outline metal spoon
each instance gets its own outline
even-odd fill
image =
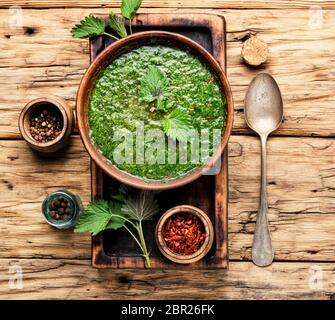
[[[259,207],[258,211],[255,231],[252,249],[252,259],[255,264],[259,266],[267,266],[272,263],[274,256],[269,228],[267,214],[268,212],[266,194],[266,143],[268,135],[279,127],[282,121],[283,115],[283,104],[280,90],[276,82],[272,76],[266,73],[260,73],[252,80],[248,88],[245,100],[245,118],[248,125],[251,129],[258,133],[261,139],[261,183]]]

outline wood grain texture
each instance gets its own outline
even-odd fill
[[[290,138],[270,137],[268,143],[267,191],[270,227],[275,255],[275,260],[323,260],[334,261],[335,233],[335,171],[334,166],[335,140],[331,138]],[[231,137],[229,148],[229,218],[229,242],[230,256],[236,259],[251,259],[251,246],[255,224],[255,219],[258,207],[260,172],[260,143],[257,137]]]
[[[7,299],[146,299],[295,299],[335,299],[334,269],[334,264],[324,263],[275,263],[267,268],[259,268],[248,262],[232,262],[229,271],[195,271],[189,272],[172,270],[168,271],[155,271],[139,270],[135,272],[128,270],[102,270],[92,269],[89,261],[40,259],[0,259],[0,299]],[[9,267],[14,271],[17,266],[21,266],[23,273],[23,289],[8,289]],[[322,272],[322,280],[320,280],[320,272]]]
[[[275,134],[281,135],[308,136],[312,135],[335,136],[335,116],[333,88],[335,77],[335,67],[333,53],[335,49],[334,33],[335,25],[335,10],[323,10],[323,29],[310,29],[309,24],[309,11],[300,9],[261,9],[236,11],[231,9],[219,11],[225,16],[227,23],[228,54],[227,61],[228,78],[232,88],[235,105],[234,133],[250,133],[245,124],[243,113],[243,101],[247,86],[254,75],[261,71],[268,71],[276,78],[283,93],[285,118],[283,124]],[[79,82],[89,64],[88,41],[72,39],[69,30],[84,16],[92,12],[107,13],[108,9],[78,9],[69,9],[23,10],[23,29],[11,29],[8,24],[8,13],[6,9],[0,10],[0,71],[1,93],[0,108],[2,116],[0,120],[0,138],[18,138],[17,117],[24,104],[33,98],[50,93],[64,97],[73,107]],[[240,56],[243,36],[249,32],[253,32],[268,43],[270,52],[269,59],[263,69],[251,69],[244,65]],[[142,12],[168,12],[172,9],[142,9]],[[212,12],[214,11],[202,9],[194,12]],[[175,12],[186,12],[176,8]],[[45,19],[40,19],[42,14]]]
[[[242,260],[250,259],[252,238],[258,202],[259,176],[259,141],[254,137],[232,136],[229,146],[230,197],[229,216],[230,269],[228,273],[209,272],[155,271],[125,271],[95,270],[90,267],[90,237],[52,229],[43,221],[40,211],[41,201],[48,192],[64,187],[80,195],[86,204],[90,197],[89,159],[78,137],[73,138],[71,146],[57,159],[45,161],[35,156],[23,141],[0,141],[0,231],[2,238],[0,253],[0,298],[11,299],[43,298],[58,299],[128,298],[133,299],[150,298],[165,299],[182,298],[273,299],[286,298],[309,299],[335,299],[334,277],[335,263],[334,252],[335,239],[334,138],[269,138],[268,191],[270,211],[270,221],[276,260],[284,260],[264,269]],[[283,93],[285,106],[285,122],[275,134],[299,136],[321,135],[334,137],[335,130],[334,87],[335,68],[334,57],[335,2],[331,1],[227,0],[174,0],[166,1],[144,0],[141,12],[189,12],[191,7],[199,7],[195,12],[214,12],[206,8],[217,8],[226,17],[228,30],[228,74],[235,102],[235,133],[249,133],[243,118],[243,100],[247,85],[258,70],[248,68],[241,62],[240,53],[243,37],[250,32],[267,41],[270,49],[269,61],[262,70],[271,72],[278,81]],[[0,6],[0,40],[0,139],[18,138],[17,118],[20,111],[29,100],[50,93],[64,97],[73,107],[78,84],[89,63],[88,41],[71,39],[69,29],[83,17],[93,12],[104,13],[110,11],[105,6],[118,6],[118,0],[64,1],[3,0]],[[22,265],[24,273],[24,287],[21,291],[8,289],[9,265]],[[23,8],[23,28],[10,28],[8,6],[19,5]],[[310,5],[320,5],[323,9],[323,26],[319,29],[310,28]],[[323,287],[313,286],[313,270],[323,270]],[[37,11],[29,8],[46,8]]]
[[[334,138],[306,138],[270,137],[268,147],[268,193],[269,215],[276,260],[335,261],[334,251],[335,243],[335,171],[334,164],[335,142]],[[62,232],[49,227],[43,220],[40,210],[41,202],[48,192],[64,187],[80,195],[85,204],[90,200],[89,158],[84,150],[79,137],[74,137],[70,149],[66,150],[61,158],[47,161],[37,158],[23,141],[1,141],[0,167],[3,173],[0,180],[0,219],[2,242],[0,249],[0,258],[22,257],[67,258],[90,258],[90,235],[74,234],[70,231]],[[229,145],[229,257],[234,260],[251,260],[251,246],[255,223],[255,217],[258,206],[260,163],[260,143],[256,137],[232,136]]]
[[[235,1],[229,0],[211,0],[207,1],[199,0],[171,0],[167,1],[163,0],[144,0],[142,6],[142,7],[155,8],[215,8],[219,9],[222,8],[235,8],[239,9],[250,8],[262,8],[266,7],[273,8],[307,8],[313,5],[318,5],[324,7],[335,7],[333,1],[315,0],[254,0],[256,1],[240,0]],[[1,7],[9,7],[13,5],[18,5],[24,8],[43,8],[66,7],[119,7],[120,3],[120,0],[86,0],[82,1],[74,0],[64,0],[60,1],[54,0],[2,0],[0,6]]]
[[[24,141],[0,141],[0,165],[1,169],[0,188],[0,234],[4,238],[0,247],[0,257],[41,257],[48,258],[67,257],[88,258],[90,254],[90,240],[87,235],[75,234],[70,230],[60,232],[45,223],[41,210],[41,204],[47,194],[53,191],[65,188],[80,196],[85,205],[90,200],[90,186],[89,159],[78,137],[74,137],[70,143],[69,147],[56,159],[44,159],[38,156],[28,147]]]

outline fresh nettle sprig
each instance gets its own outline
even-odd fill
[[[140,191],[133,193],[126,186],[121,186],[119,190],[119,194],[112,196],[113,201],[100,200],[90,203],[81,216],[75,228],[74,232],[88,232],[95,236],[103,230],[111,229],[115,230],[123,228],[128,232],[140,248],[145,261],[145,265],[147,268],[151,268],[150,257],[150,253],[147,248],[142,226],[143,221],[151,220],[155,214],[157,214],[159,210],[158,204],[154,197],[153,193],[149,191]]]
[[[157,66],[151,66],[141,80],[141,89],[140,93],[143,100],[149,103],[156,103],[155,108],[150,110],[159,110],[163,112],[167,112],[166,102],[167,80],[166,76]],[[192,121],[190,115],[188,114],[179,107],[177,107],[163,118],[161,121],[165,134],[172,139],[184,142],[188,140],[190,131],[192,128]]]
[[[122,0],[121,7],[121,12],[122,16],[118,16],[111,10],[108,21],[108,25],[111,29],[115,31],[118,36],[122,38],[128,35],[125,25],[125,19],[129,19],[129,30],[132,35],[132,21],[136,14],[142,3],[142,0]],[[102,35],[106,35],[116,40],[119,40],[119,38],[107,32],[106,31],[106,27],[104,21],[97,17],[93,16],[87,16],[76,25],[72,28],[71,33],[74,38],[89,38],[98,36]]]

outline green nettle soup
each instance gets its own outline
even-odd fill
[[[91,95],[89,113],[89,122],[91,138],[93,142],[99,149],[105,158],[118,168],[132,175],[148,180],[169,180],[187,175],[204,165],[215,150],[219,142],[221,133],[225,129],[226,113],[226,101],[218,80],[209,67],[197,57],[191,53],[177,48],[160,45],[149,45],[134,49],[116,59],[106,68],[96,84]],[[189,133],[198,132],[198,139],[190,138]],[[215,136],[214,132],[220,132],[219,137]]]

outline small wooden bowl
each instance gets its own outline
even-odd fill
[[[213,244],[214,238],[214,229],[212,223],[207,214],[200,209],[193,206],[185,205],[180,205],[182,206],[177,206],[170,209],[163,214],[157,223],[155,235],[156,237],[156,242],[160,251],[165,257],[174,262],[182,264],[189,264],[198,261],[204,257],[208,253],[211,248]],[[195,215],[200,219],[204,226],[206,235],[205,240],[203,244],[198,251],[192,254],[188,255],[183,255],[176,253],[169,249],[163,237],[162,232],[164,226],[168,218],[177,213],[187,213]]]
[[[33,100],[26,104],[21,113],[19,117],[19,128],[22,136],[30,147],[34,149],[43,154],[51,154],[57,151],[66,146],[68,142],[74,126],[74,117],[73,112],[71,108],[65,100],[61,98],[56,96],[50,97],[44,97]],[[63,121],[63,127],[61,132],[54,140],[47,142],[40,142],[35,140],[32,136],[30,132],[30,119],[31,113],[35,111],[38,108],[42,108],[40,107],[44,106],[48,109],[58,109],[62,115]]]

